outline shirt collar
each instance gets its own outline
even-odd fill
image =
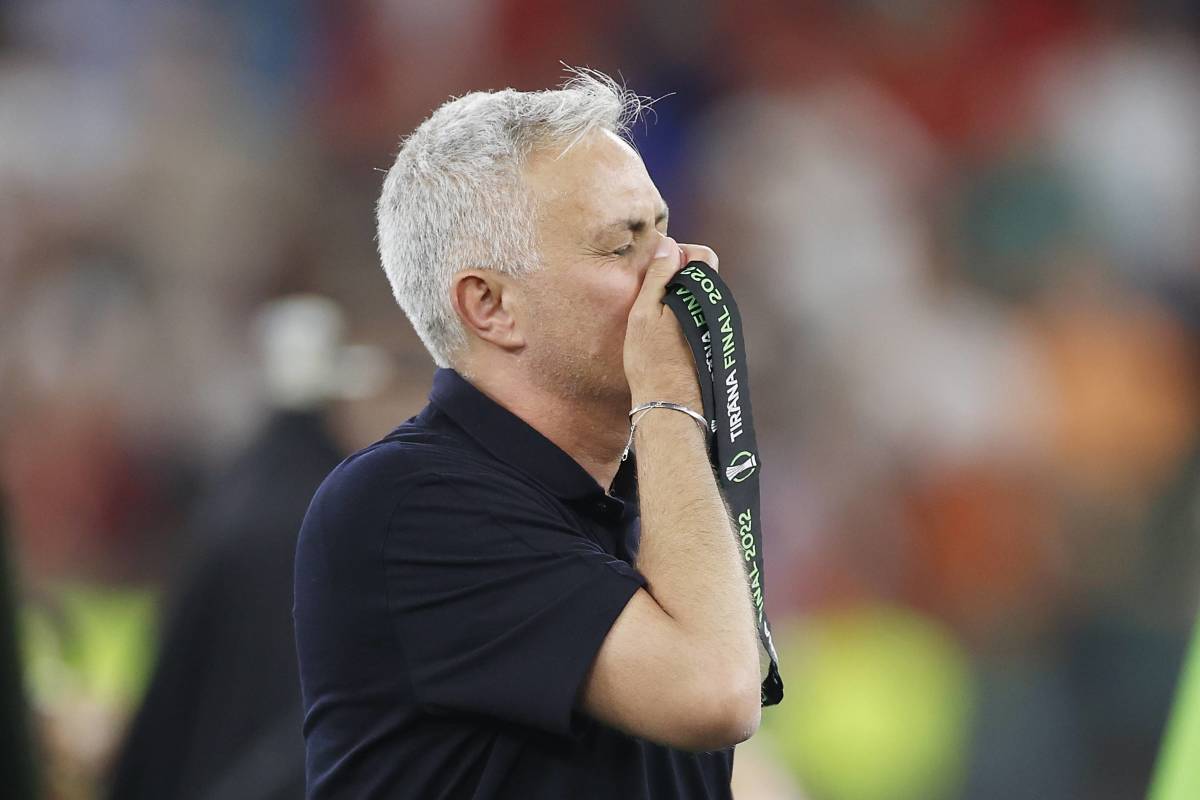
[[[545,485],[557,496],[566,500],[584,499],[605,494],[604,490],[589,473],[569,455],[522,419],[492,399],[451,368],[437,368],[428,400],[445,413],[481,446],[499,460],[517,467]],[[627,460],[620,465],[612,487],[612,496],[626,502],[633,499],[636,489],[636,466],[632,451]]]

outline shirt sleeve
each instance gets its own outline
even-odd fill
[[[536,491],[497,481],[493,477],[425,474],[409,489],[393,515],[384,547],[388,608],[408,664],[415,696],[425,709],[478,713],[569,737],[581,732],[574,706],[585,676],[607,632],[634,592],[647,581],[632,566],[608,553],[573,527]]]

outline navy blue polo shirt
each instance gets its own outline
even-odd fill
[[[305,516],[296,552],[294,613],[303,699],[308,795],[312,800],[390,798],[557,799],[729,798],[734,748],[696,754],[661,746],[608,727],[578,710],[579,691],[605,635],[632,595],[647,580],[632,566],[639,543],[634,459],[622,464],[610,495],[566,453],[449,368],[437,370],[427,406],[380,441],[344,460],[321,484]]]

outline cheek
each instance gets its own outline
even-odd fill
[[[626,275],[619,281],[614,281],[610,287],[606,300],[605,328],[606,349],[613,358],[620,361],[624,346],[624,340],[629,314],[641,288],[640,282],[635,275]]]
[[[558,331],[556,336],[592,357],[608,360],[614,351],[619,354],[622,350],[628,315],[641,287],[640,276],[633,270],[620,269],[598,270],[594,269],[589,273],[583,270],[577,271],[575,280],[558,282],[548,288],[549,292],[543,299],[551,305],[539,309],[539,313],[550,315],[555,321],[549,326]]]
[[[570,287],[565,287],[559,295],[581,309],[587,309],[589,316],[601,324],[610,325],[619,322],[623,327],[640,288],[640,283],[635,274],[614,271],[608,273],[595,275],[592,279],[579,281]]]
[[[614,273],[597,280],[581,282],[562,295],[577,311],[568,324],[577,347],[593,359],[606,363],[621,356],[628,316],[640,286],[635,276]]]
[[[609,283],[606,289],[607,304],[620,319],[624,323],[640,290],[641,285],[637,276],[632,273],[623,272]]]
[[[634,276],[623,275],[618,279],[614,279],[605,286],[601,295],[602,301],[604,323],[610,332],[610,336],[615,336],[619,340],[623,338],[629,314],[640,289],[640,285]]]

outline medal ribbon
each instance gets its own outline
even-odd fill
[[[691,261],[668,283],[663,301],[676,314],[693,353],[698,372],[705,419],[709,420],[708,449],[722,492],[731,510],[756,616],[760,645],[770,663],[761,687],[762,706],[777,705],[783,698],[783,686],[764,604],[763,558],[759,480],[762,469],[754,432],[746,358],[740,314],[731,292],[718,274],[702,261]]]

